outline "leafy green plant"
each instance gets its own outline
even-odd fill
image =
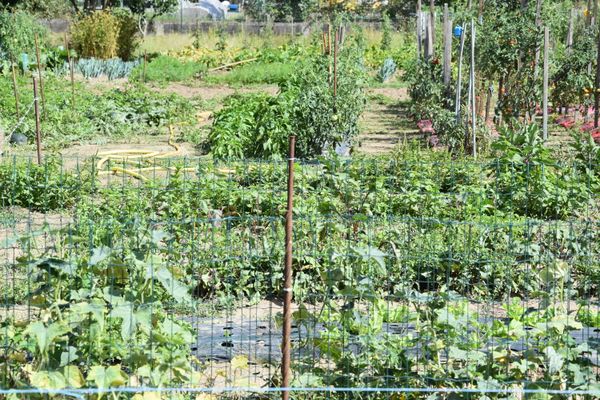
[[[378,80],[383,83],[390,79],[396,71],[397,67],[393,59],[390,58],[386,58],[381,66],[377,76]]]
[[[80,57],[85,58],[110,59],[115,57],[118,52],[120,23],[119,18],[107,11],[98,11],[82,16],[71,25],[71,38],[74,48]]]
[[[35,55],[35,48],[34,37],[36,33],[40,41],[40,46],[44,47],[46,42],[47,33],[43,26],[38,23],[33,16],[23,11],[12,11],[6,10],[0,10],[0,62],[11,62],[19,60],[21,53],[25,53],[31,55]]]
[[[199,63],[193,61],[185,62],[169,56],[165,56],[161,55],[153,59],[147,63],[145,73],[145,80],[161,83],[172,82],[178,82],[189,81],[205,71],[206,67]],[[136,81],[141,80],[143,72],[143,66],[139,62],[136,67],[132,72],[130,79]]]

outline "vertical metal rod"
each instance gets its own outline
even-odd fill
[[[337,95],[337,69],[338,47],[338,42],[339,36],[337,28],[335,31],[334,45],[333,64],[333,96],[336,97]]]
[[[543,73],[543,101],[542,105],[543,109],[543,139],[546,140],[548,139],[548,89],[549,67],[549,29],[546,25],[544,28],[544,40]]]
[[[283,327],[282,350],[282,388],[289,388],[290,384],[291,367],[291,322],[292,288],[293,290],[292,263],[293,255],[292,251],[293,229],[293,207],[294,185],[295,136],[289,136],[289,145],[288,174],[287,203],[287,207],[285,227],[285,255],[284,278],[284,288]],[[285,390],[282,393],[282,400],[289,400],[289,391]]]
[[[70,73],[71,86],[72,96],[72,100],[71,107],[73,111],[75,108],[75,95],[74,74],[74,63],[72,59],[71,58],[69,46],[68,42],[67,33],[65,33],[65,48],[67,53],[67,57]]]
[[[42,66],[40,52],[38,42],[38,34],[36,33],[35,32],[34,37],[36,54],[39,80],[41,98],[42,102],[42,111],[45,115],[45,103],[44,88],[42,74]]]
[[[37,157],[38,165],[41,165],[42,160],[41,145],[41,140],[40,117],[39,107],[38,92],[38,87],[36,79],[34,75],[33,80],[34,104],[35,119],[36,135],[36,143]]]
[[[461,118],[461,100],[462,78],[462,68],[464,51],[465,37],[465,30],[461,31],[460,44],[459,54],[458,71],[456,87],[455,112],[456,122],[459,123]]]
[[[472,107],[471,111],[472,125],[472,147],[473,157],[476,158],[477,156],[476,141],[476,104],[475,89],[476,85],[475,68],[475,48],[476,30],[474,22],[472,18],[471,23],[471,84],[471,88],[472,92],[471,95]]]
[[[19,98],[17,82],[16,77],[15,64],[13,61],[12,66],[12,75],[13,89],[15,100],[15,104],[16,116],[18,120],[20,117],[19,102]]]

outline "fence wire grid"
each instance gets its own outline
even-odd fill
[[[443,399],[598,398],[600,309],[598,300],[600,236],[598,225],[598,166],[589,164],[531,165],[493,160],[484,162],[410,161],[394,158],[380,159],[297,161],[294,168],[292,378],[290,398],[332,398]],[[99,398],[138,399],[281,398],[282,299],[287,175],[286,161],[218,161],[199,159],[108,160],[99,164],[98,159],[47,158],[41,166],[27,158],[11,157],[0,162],[0,296],[0,398]]]

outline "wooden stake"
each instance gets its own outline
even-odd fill
[[[566,53],[569,54],[571,53],[573,44],[574,21],[575,17],[575,8],[571,9],[571,10],[567,34],[566,49]]]
[[[599,117],[600,113],[599,106],[600,108],[600,48],[600,33],[599,31],[597,41],[597,59],[596,72],[594,92],[594,128],[598,128]]]
[[[76,109],[75,108],[75,94],[74,73],[74,63],[72,59],[71,58],[69,46],[68,42],[67,33],[65,33],[65,47],[67,54],[67,58],[70,72],[70,76],[72,93],[71,106],[72,110]]]
[[[449,15],[448,5],[447,3],[444,4],[443,19],[443,45],[444,49],[443,56],[443,82],[446,87],[446,91],[449,93],[450,89],[451,73],[451,62],[452,40],[452,22]]]
[[[544,28],[544,40],[543,73],[543,100],[542,104],[543,110],[543,139],[546,140],[548,139],[548,88],[549,66],[549,29],[546,25]]]
[[[435,7],[434,0],[430,0],[429,21],[429,32],[431,48],[431,57],[435,57]]]
[[[477,156],[476,141],[476,111],[475,84],[476,80],[475,71],[475,49],[476,31],[475,24],[473,20],[471,20],[471,67],[470,65],[471,73],[470,71],[471,79],[471,86],[472,94],[471,92],[472,106],[471,112],[472,124],[472,153],[474,158],[478,157]]]
[[[417,58],[420,59],[424,52],[422,47],[423,43],[422,36],[422,25],[421,4],[421,0],[418,0],[417,5],[417,13],[416,11],[417,19],[416,23],[417,35]]]
[[[36,33],[35,32],[34,36],[36,55],[37,59],[38,75],[39,79],[40,91],[42,103],[42,112],[45,116],[45,103],[44,88],[42,74],[42,66],[40,52],[38,42],[38,34]]]
[[[147,53],[148,52],[144,51],[143,66],[142,82],[145,83],[146,81],[146,71],[147,57]]]
[[[13,61],[12,66],[12,75],[13,89],[15,100],[15,104],[16,116],[18,120],[20,118],[19,101],[18,87],[16,77],[15,64]]]
[[[36,79],[34,75],[33,80],[34,104],[35,119],[36,137],[36,141],[37,157],[38,165],[41,165],[42,161],[41,144],[41,136],[40,115],[39,108],[38,91],[38,87]]]

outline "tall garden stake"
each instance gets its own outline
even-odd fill
[[[333,57],[333,93],[334,99],[337,95],[337,71],[338,53],[339,43],[338,45],[339,35],[338,30],[335,30],[334,46]]]
[[[19,103],[19,99],[18,88],[16,78],[15,64],[13,61],[12,66],[12,75],[13,89],[15,100],[15,104],[16,116],[18,120],[20,117]]]
[[[42,65],[39,47],[38,40],[38,34],[36,33],[35,32],[34,37],[36,54],[37,62],[38,75],[39,79],[40,91],[42,103],[42,113],[45,114],[45,103],[44,88],[42,74]]]
[[[597,57],[596,74],[594,88],[594,128],[598,128],[598,125],[600,113],[599,106],[600,108],[600,91],[599,93],[600,87],[600,31],[598,34],[597,43],[598,47],[597,48]]]
[[[548,139],[548,93],[549,57],[549,29],[546,25],[544,28],[544,42],[543,69],[543,101],[542,105],[543,109],[543,139],[546,140]]]
[[[455,112],[456,122],[459,123],[461,118],[461,99],[462,77],[462,67],[464,51],[465,37],[465,31],[462,29],[460,39],[460,44],[458,66],[458,71],[456,87]]]
[[[35,117],[36,139],[36,143],[37,157],[38,165],[41,165],[42,160],[41,147],[41,139],[40,116],[39,108],[38,89],[38,85],[35,76],[33,78],[34,106]]]
[[[291,309],[293,284],[292,277],[292,267],[293,213],[294,178],[295,144],[296,136],[289,136],[289,145],[288,174],[287,201],[287,208],[285,226],[285,255],[284,278],[284,289],[283,326],[282,349],[282,388],[290,388],[291,362]],[[289,391],[285,389],[282,393],[282,400],[289,400]]]
[[[65,47],[67,54],[67,59],[69,67],[70,73],[71,86],[72,96],[72,100],[71,107],[73,111],[75,108],[75,95],[74,74],[74,64],[72,59],[71,58],[69,46],[68,41],[67,35],[65,32]]]
[[[470,68],[471,82],[471,99],[472,103],[471,114],[472,122],[471,120],[472,128],[471,126],[472,134],[472,153],[474,158],[478,157],[477,156],[476,141],[476,104],[475,89],[476,85],[475,68],[475,43],[476,35],[475,24],[473,20],[471,20],[471,64]]]
[[[451,78],[451,65],[452,43],[452,20],[450,19],[448,6],[445,2],[443,12],[443,83],[446,89],[446,97],[449,104],[450,102],[449,96],[451,96],[450,90]]]

